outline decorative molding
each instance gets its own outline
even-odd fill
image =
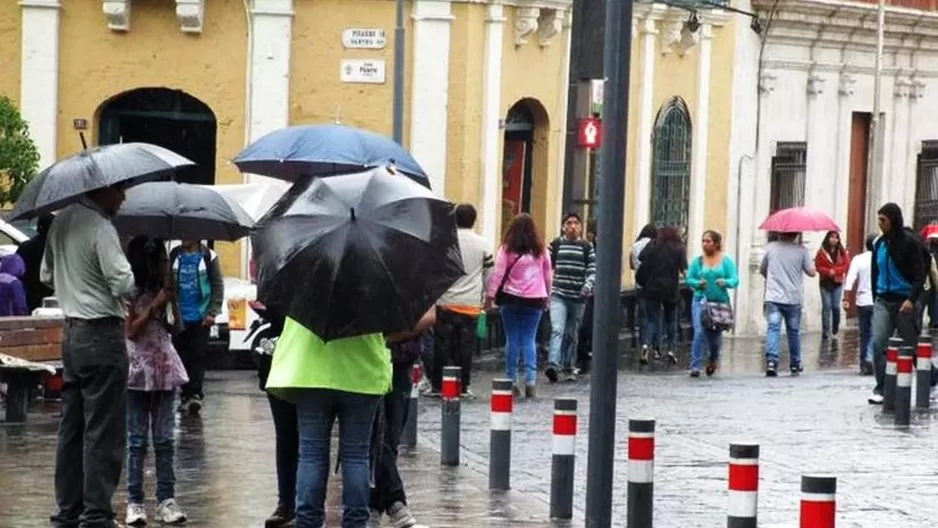
[[[912,82],[909,80],[900,78],[895,80],[894,85],[894,97],[901,99],[909,97],[912,86]]]
[[[855,77],[849,73],[842,71],[839,77],[838,94],[844,97],[849,97],[855,93],[856,81]]]
[[[130,30],[131,4],[131,0],[104,0],[102,3],[103,10],[109,30],[119,32],[127,32]]]
[[[858,66],[852,62],[848,64],[843,62],[818,62],[807,60],[786,59],[778,58],[767,58],[762,62],[765,68],[774,70],[811,71],[815,72],[838,73],[847,72],[855,76],[864,75],[873,76],[875,72],[874,66]],[[915,74],[917,78],[933,78],[938,77],[938,70],[926,69],[918,69]],[[887,66],[882,69],[882,74],[887,77],[899,75],[903,69],[893,66]]]
[[[660,49],[662,55],[668,55],[672,52],[674,48],[680,45],[682,40],[682,32],[686,20],[678,18],[672,18],[660,21],[659,40]]]
[[[176,0],[176,16],[181,25],[181,32],[188,33],[201,34],[203,29],[204,7],[204,0]]]
[[[823,93],[826,81],[827,80],[820,76],[815,73],[813,73],[808,76],[806,90],[809,96],[819,95]]]
[[[62,7],[59,0],[20,0],[18,5],[22,8],[38,8],[59,9]]]
[[[538,42],[541,47],[545,47],[549,46],[551,41],[554,37],[562,32],[563,28],[563,12],[556,9],[540,9],[537,21],[537,32]]]
[[[758,87],[760,93],[766,95],[774,91],[777,85],[777,77],[774,73],[768,72],[763,72],[760,77]]]
[[[538,30],[538,21],[540,13],[540,9],[535,7],[518,7],[515,12],[514,37],[516,47],[520,47],[527,43],[527,37]]]
[[[925,93],[926,83],[923,81],[914,78],[911,80],[911,84],[910,97],[913,99],[919,99],[924,97]]]

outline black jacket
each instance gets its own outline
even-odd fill
[[[688,268],[685,250],[682,246],[663,243],[654,240],[647,244],[639,257],[641,264],[636,274],[636,281],[642,288],[642,293],[644,297],[665,302],[677,302],[679,298],[680,284],[680,273]]]
[[[931,258],[923,244],[916,235],[905,228],[901,210],[896,204],[888,203],[880,209],[880,213],[889,218],[891,225],[890,231],[879,237],[874,243],[873,254],[871,260],[871,285],[875,298],[882,298],[895,301],[907,299],[913,303],[917,301],[923,290],[925,281],[927,277]],[[878,290],[878,277],[880,272],[876,256],[878,251],[885,244],[888,257],[895,266],[897,270],[911,285],[911,290],[905,298],[901,296]]]

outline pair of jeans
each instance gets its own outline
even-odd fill
[[[536,345],[536,336],[543,309],[519,305],[506,305],[499,308],[506,337],[505,356],[505,369],[506,377],[513,381],[517,380],[517,372],[519,360],[523,363],[523,369],[524,381],[526,385],[534,385],[536,381],[537,370]]]
[[[275,428],[275,455],[278,491],[278,504],[282,505],[290,511],[295,510],[295,504],[299,450],[299,436],[297,412],[296,405],[268,393],[267,396]]]
[[[204,400],[203,386],[206,368],[206,355],[210,329],[199,321],[195,323],[185,323],[183,330],[176,335],[173,343],[184,365],[189,381],[181,389],[181,397],[183,401],[196,397]]]
[[[409,363],[395,363],[393,367],[391,391],[384,396],[376,414],[372,435],[372,446],[374,485],[371,493],[370,508],[380,512],[386,512],[395,502],[407,503],[404,485],[397,467],[398,449],[404,425],[408,417],[412,385],[411,372],[413,365]]]
[[[642,334],[642,345],[651,348],[659,348],[663,342],[666,350],[673,351],[676,344],[676,320],[677,308],[676,303],[649,298],[645,299],[645,309],[644,330]]]
[[[66,320],[62,344],[63,384],[61,395],[61,412],[55,462],[55,495],[57,510],[51,519],[53,526],[86,528],[112,526],[114,517],[112,498],[119,483],[126,442],[127,386],[129,362],[127,354],[124,321],[114,318],[88,321]]]
[[[447,365],[459,366],[461,370],[461,387],[464,392],[468,390],[471,379],[471,374],[473,355],[477,349],[478,339],[476,333],[476,329],[478,318],[440,308],[438,308],[434,330],[433,359],[430,366],[429,378],[434,391],[438,392],[441,388],[443,370]]]
[[[908,313],[903,313],[899,310],[903,302],[902,300],[887,300],[880,297],[874,300],[872,320],[873,359],[876,382],[874,392],[882,394],[885,376],[886,360],[885,354],[889,339],[896,332],[906,346],[916,346],[918,336],[920,332],[920,320],[914,309]]]
[[[585,309],[585,299],[570,299],[555,294],[551,296],[549,312],[551,331],[548,354],[548,361],[549,365],[567,372],[572,372],[575,365],[576,353],[580,327]]]
[[[693,327],[693,339],[691,347],[691,356],[690,369],[699,372],[704,355],[705,347],[709,353],[708,358],[711,362],[717,362],[719,360],[722,344],[722,331],[709,329],[704,327],[702,318],[705,308],[707,300],[703,297],[694,297],[691,304],[691,315]]]
[[[839,332],[841,314],[840,305],[843,285],[837,285],[830,289],[820,286],[820,292],[822,304],[822,335],[826,338]]]
[[[152,435],[157,483],[156,496],[158,503],[175,497],[174,452],[174,429],[175,423],[174,400],[175,396],[174,391],[149,391],[127,390],[127,472],[126,479],[128,504],[144,504],[143,476],[144,472],[144,463],[148,449],[148,438]]]
[[[338,419],[339,429],[339,455],[342,473],[342,528],[366,528],[369,519],[370,479],[369,455],[372,426],[380,396],[325,389],[297,389],[293,392],[297,410],[299,433],[299,459],[297,477],[296,508],[296,528],[322,528],[325,517],[325,502],[330,465],[331,432],[334,422]]]
[[[789,348],[791,368],[801,367],[800,329],[801,311],[801,304],[788,304],[765,302],[765,314],[767,321],[767,329],[765,345],[765,355],[767,361],[779,362],[779,353],[781,326],[784,320]]]
[[[872,362],[873,358],[872,333],[873,331],[873,318],[874,308],[872,304],[868,306],[857,306],[859,334],[859,357],[861,365],[867,362]]]

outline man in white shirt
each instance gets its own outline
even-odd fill
[[[872,341],[873,295],[871,283],[871,264],[873,244],[876,238],[875,234],[866,237],[865,246],[866,251],[854,257],[851,262],[844,282],[843,305],[844,310],[849,310],[853,297],[853,303],[856,307],[859,321],[860,343],[859,347],[860,355],[860,369],[861,375],[869,376],[873,374],[872,351]]]

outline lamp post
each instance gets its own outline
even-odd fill
[[[607,146],[601,149],[601,176],[599,180],[599,194],[603,200],[598,213],[598,233],[603,245],[597,256],[597,277],[595,289],[594,364],[592,371],[588,449],[586,527],[611,528],[614,455],[617,439],[615,431],[617,388],[618,334],[620,324],[619,295],[621,284],[621,269],[627,133],[628,120],[632,0],[605,0],[604,65],[603,136]]]
[[[392,117],[392,138],[403,147],[403,122],[405,58],[404,0],[396,0],[396,24],[394,34],[394,65]]]

